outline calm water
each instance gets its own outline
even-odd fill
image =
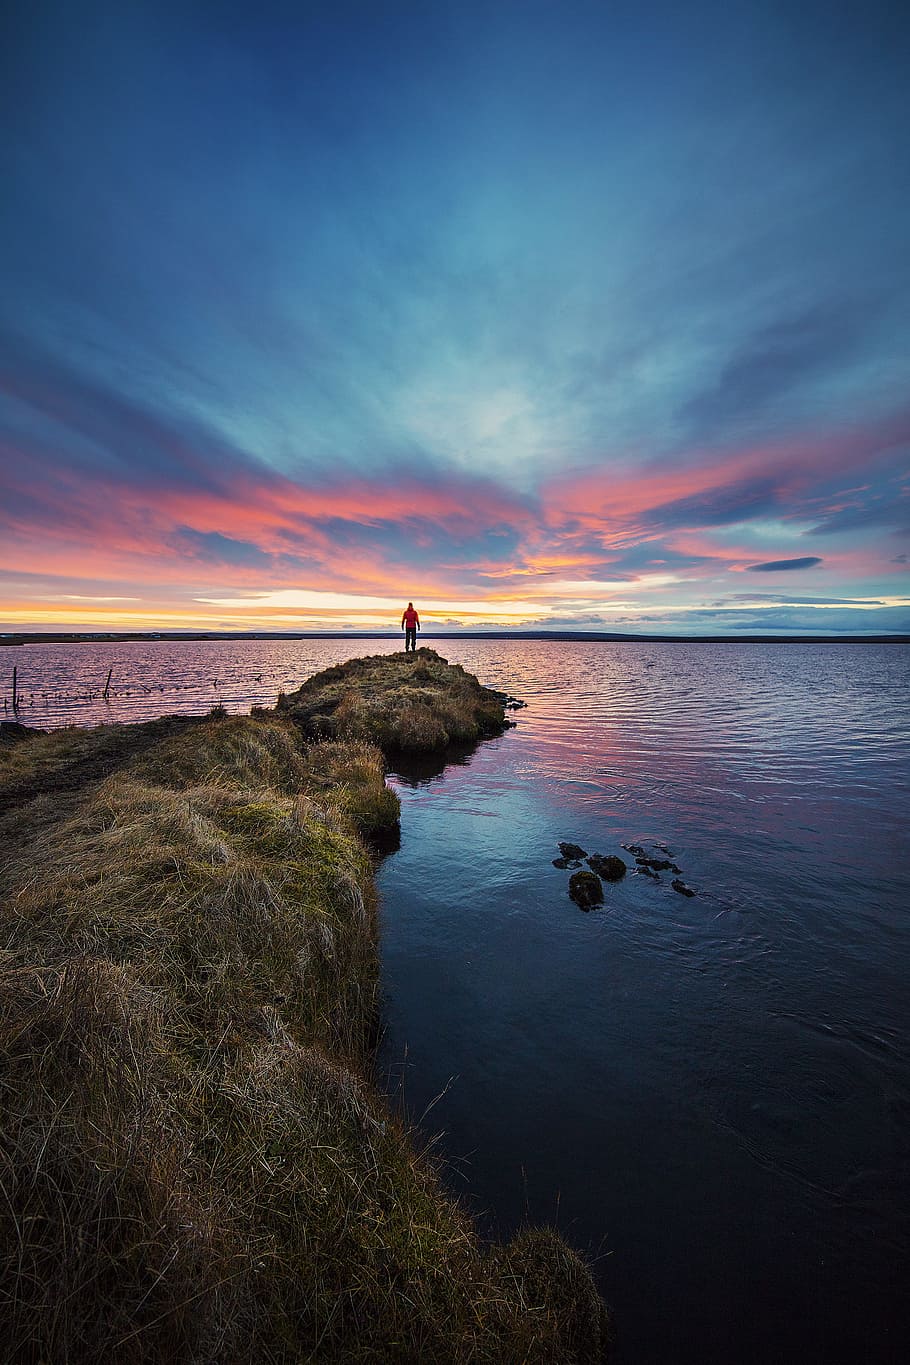
[[[449,1164],[449,1178],[491,1229],[506,1234],[526,1221],[552,1221],[589,1254],[616,1315],[621,1360],[629,1365],[746,1362],[887,1362],[905,1359],[910,1197],[910,883],[907,866],[910,650],[903,646],[571,644],[445,640],[439,651],[529,702],[514,729],[441,775],[394,775],[402,801],[402,847],[381,868],[387,1027],[382,1058],[390,1079]],[[36,725],[137,718],[175,710],[244,709],[339,658],[396,648],[397,641],[300,641],[33,647],[0,653],[35,699],[22,716]],[[560,838],[634,862],[622,843],[667,843],[695,898],[637,874],[606,888],[606,906],[585,915],[566,896],[569,873],[551,867]],[[114,698],[107,704],[41,696],[99,691],[112,664]]]

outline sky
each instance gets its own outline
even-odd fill
[[[0,24],[0,629],[395,629],[410,598],[428,629],[565,629],[643,633],[910,632],[910,10],[899,3],[524,0],[279,3],[12,0]]]

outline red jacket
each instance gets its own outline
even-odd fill
[[[413,607],[405,608],[402,618],[402,627],[406,625],[409,629],[413,629],[419,627],[419,617],[417,612]]]

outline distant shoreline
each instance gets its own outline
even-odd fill
[[[750,643],[800,644],[817,643],[856,644],[910,644],[910,634],[893,633],[856,635],[850,634],[813,635],[741,634],[686,635],[559,631],[475,631],[439,633],[428,631],[421,633],[421,640],[501,640],[552,641],[568,643],[610,642],[631,643],[741,644]],[[235,641],[348,640],[353,641],[403,639],[399,633],[392,631],[371,633],[349,632],[269,632],[259,631],[237,632],[21,632],[0,634],[0,646],[21,646],[31,644],[78,644],[91,643]]]

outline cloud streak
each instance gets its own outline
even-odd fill
[[[747,571],[756,572],[775,572],[801,570],[815,567],[823,562],[821,558],[816,556],[806,556],[799,558],[764,562],[746,566]]]

